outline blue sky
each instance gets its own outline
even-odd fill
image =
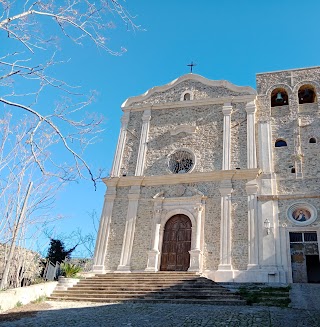
[[[320,2],[316,1],[303,2],[294,0],[280,1],[226,1],[192,0],[178,1],[170,0],[154,1],[141,0],[139,1],[127,0],[126,5],[130,12],[136,16],[135,22],[146,31],[128,32],[118,21],[118,28],[110,32],[110,47],[117,50],[122,46],[128,50],[122,57],[111,56],[96,49],[92,44],[86,47],[75,46],[67,40],[62,40],[62,50],[59,57],[71,60],[61,71],[62,77],[70,83],[81,84],[87,91],[95,89],[98,93],[97,98],[90,110],[101,113],[106,117],[105,130],[101,136],[101,141],[87,150],[86,159],[94,168],[101,167],[110,170],[117,141],[120,124],[121,111],[120,107],[127,97],[139,95],[154,86],[165,84],[190,71],[186,65],[192,61],[197,63],[194,72],[214,80],[224,79],[238,85],[249,85],[255,88],[255,74],[261,72],[307,67],[320,65],[318,39]],[[96,210],[100,216],[105,188],[102,183],[95,192],[91,182],[81,181],[80,183],[69,185],[57,198],[55,211],[67,217],[55,226],[56,234],[69,233],[79,227],[86,233],[94,230],[87,212]]]

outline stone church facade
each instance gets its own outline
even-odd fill
[[[142,95],[127,99],[122,106],[122,123],[111,175],[103,180],[107,187],[96,245],[93,272],[121,272],[194,271],[215,281],[230,282],[320,282],[319,248],[320,220],[317,213],[320,208],[320,164],[318,159],[320,138],[320,110],[317,97],[320,93],[320,67],[292,70],[257,74],[257,91],[250,87],[240,87],[226,81],[214,81],[195,74],[187,74],[166,85],[152,88]]]

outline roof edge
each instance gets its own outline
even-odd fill
[[[189,73],[184,75],[183,75],[167,84],[161,86],[157,86],[153,87],[142,94],[137,96],[131,97],[125,100],[121,106],[123,108],[129,107],[132,103],[142,101],[148,99],[152,95],[157,92],[161,92],[165,91],[182,82],[188,80],[192,80],[197,81],[209,86],[222,86],[227,88],[233,91],[243,93],[247,92],[250,94],[255,95],[257,94],[256,90],[249,86],[238,86],[228,81],[224,80],[211,80],[197,74]]]

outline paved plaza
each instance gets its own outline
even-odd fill
[[[247,327],[287,327],[320,327],[320,309],[316,310],[251,306],[220,306],[200,305],[178,304],[108,304],[102,304],[78,302],[57,302],[51,301],[49,303],[51,307],[18,320],[10,321],[1,321],[0,326],[6,327],[23,326],[40,326],[82,327],[86,326],[95,327],[101,326],[114,327],[128,326],[133,327],[159,327],[193,326],[202,327],[218,326]]]

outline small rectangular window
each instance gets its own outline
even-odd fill
[[[304,241],[307,242],[317,242],[317,233],[315,232],[307,232],[305,233],[304,234]]]
[[[300,233],[290,232],[289,234],[290,238],[290,242],[293,243],[301,242],[303,241],[302,238],[302,233]]]

